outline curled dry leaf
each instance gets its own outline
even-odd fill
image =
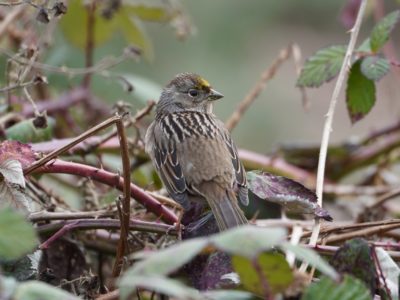
[[[30,146],[16,141],[5,141],[0,144],[0,207],[13,207],[24,212],[29,212],[31,209],[31,204],[29,199],[25,193],[25,181],[23,173],[23,168],[31,164],[36,159]]]
[[[10,141],[8,140],[0,143],[0,163],[10,159],[20,161],[22,168],[27,167],[35,161],[35,155],[30,145],[22,143],[18,141]]]
[[[31,204],[29,198],[25,194],[25,182],[22,168],[21,164],[18,160],[12,159],[8,159],[0,162],[0,172],[1,176],[0,185],[0,207],[13,207],[23,212],[31,212]]]
[[[275,203],[280,204],[287,212],[306,214],[313,214],[317,217],[322,218],[328,221],[332,221],[332,218],[327,211],[317,204],[317,198],[316,194],[299,183],[285,177],[275,175],[265,172],[247,172],[247,178],[249,182],[249,189],[260,198]]]

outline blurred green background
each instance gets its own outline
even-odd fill
[[[289,1],[241,0],[204,0],[200,1],[181,1],[182,7],[189,17],[195,29],[193,34],[183,41],[178,40],[171,26],[161,23],[142,22],[154,49],[154,57],[151,61],[143,59],[139,62],[129,61],[112,69],[131,78],[136,90],[131,94],[125,93],[118,82],[95,75],[93,87],[101,98],[110,103],[120,100],[131,102],[134,109],[139,109],[147,98],[157,98],[161,86],[165,85],[176,73],[189,71],[201,74],[219,91],[226,96],[214,106],[216,114],[224,121],[259,78],[261,72],[271,64],[282,48],[294,41],[300,46],[304,59],[321,48],[335,44],[347,44],[349,36],[340,20],[340,13],[346,1],[295,0]],[[278,72],[275,77],[245,115],[232,134],[238,146],[264,153],[270,153],[282,143],[320,143],[324,119],[333,89],[334,80],[318,89],[308,90],[308,96],[312,106],[306,112],[302,106],[300,91],[295,87],[296,77],[293,60],[289,60]],[[396,96],[399,92],[398,84],[393,84],[393,76],[387,76],[378,85],[378,104],[364,120],[352,126],[346,113],[343,93],[335,116],[332,141],[339,142],[352,136],[359,136],[390,123],[398,117],[398,108]],[[57,34],[55,46],[48,55],[47,62],[53,64],[62,64],[79,67],[83,65],[83,52],[71,46],[66,42],[61,34]],[[117,33],[111,40],[96,49],[96,61],[110,54],[119,55],[127,43]],[[70,87],[79,81],[74,80],[68,81],[65,76],[51,75],[50,82],[60,87]],[[361,42],[373,25],[373,17],[370,8],[363,25],[359,40]]]

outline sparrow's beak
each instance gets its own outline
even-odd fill
[[[211,89],[209,94],[208,99],[210,101],[214,101],[220,99],[224,97],[224,95],[213,89]]]

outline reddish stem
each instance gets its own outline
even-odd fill
[[[116,174],[94,167],[82,164],[72,162],[68,162],[57,159],[33,171],[33,173],[59,173],[70,174],[89,178],[116,188],[122,191],[124,182],[123,178]],[[167,223],[172,224],[177,223],[178,219],[176,215],[156,200],[156,199],[149,195],[142,189],[131,183],[130,185],[132,197],[136,199],[140,203],[147,209],[158,216]]]

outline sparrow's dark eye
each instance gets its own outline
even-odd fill
[[[198,96],[199,93],[198,90],[194,89],[190,89],[188,92],[188,94],[190,97],[194,97]]]

